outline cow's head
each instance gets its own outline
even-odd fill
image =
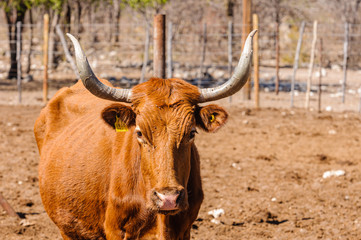
[[[103,118],[110,126],[114,127],[115,122],[119,121],[131,128],[139,144],[141,155],[141,170],[143,178],[149,189],[147,194],[149,202],[149,207],[162,213],[175,213],[188,207],[188,199],[187,186],[191,168],[191,156],[194,145],[194,139],[198,129],[202,129],[208,132],[215,132],[227,121],[227,114],[224,109],[216,105],[200,106],[199,104],[231,96],[242,88],[249,76],[252,56],[252,40],[255,30],[248,37],[238,65],[233,76],[224,84],[214,88],[200,89],[180,79],[163,79],[153,78],[146,82],[138,85],[131,89],[119,89],[107,86],[100,82],[94,74],[77,40],[72,35],[68,34],[74,44],[78,69],[82,80],[86,88],[92,93],[98,97],[119,102],[129,102],[131,106],[119,103],[115,103],[104,109],[102,113]]]

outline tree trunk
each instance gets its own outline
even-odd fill
[[[32,11],[33,10],[29,9],[29,47],[27,57],[27,64],[25,72],[27,74],[29,74],[31,69],[31,57],[33,41],[33,30],[34,28],[33,23],[33,18]]]
[[[115,43],[119,42],[119,36],[120,32],[119,27],[120,23],[121,11],[120,4],[119,0],[115,0],[113,1],[114,7],[114,12],[113,16],[114,26],[115,27],[113,37],[112,42]]]
[[[107,41],[110,42],[111,42],[112,38],[113,26],[113,17],[112,6],[110,3],[107,7],[106,5],[107,16],[108,22],[107,21],[108,25],[108,32]],[[107,4],[109,3],[104,3]]]
[[[70,4],[67,2],[65,7],[64,22],[63,21],[64,25],[63,31],[67,33],[70,33],[72,29],[71,28],[71,15],[72,11],[70,10],[72,10]]]
[[[72,20],[73,18],[73,25],[74,29],[73,33],[78,39],[80,38],[79,34],[81,30],[81,26],[80,22],[82,10],[81,2],[79,0],[74,2],[75,7],[74,5],[74,11],[72,11],[73,15]]]
[[[229,21],[234,21],[233,16],[234,18],[234,10],[235,4],[234,0],[226,0],[225,5],[226,3],[226,14],[228,18]]]
[[[17,10],[5,12],[5,15],[8,26],[8,37],[9,41],[10,57],[10,68],[8,74],[7,79],[17,79],[17,69],[16,52],[17,30],[16,23],[20,21],[21,22],[23,23],[24,21],[26,10],[27,9],[25,5],[23,5],[16,9]],[[15,19],[12,15],[15,13],[16,15],[15,21],[11,21]],[[21,44],[22,46],[22,41]]]
[[[352,14],[349,14],[351,19],[350,20],[351,25],[350,26],[350,32],[349,51],[352,52],[357,52],[359,48],[359,41],[357,41],[355,36],[359,36],[360,32],[361,32],[358,24],[357,25],[358,11],[359,7],[361,3],[361,1],[359,0],[355,0],[354,5],[351,6],[352,10]],[[360,63],[360,57],[358,54],[354,54],[349,56],[349,62],[351,66],[355,67],[359,67],[360,66],[356,66]]]
[[[49,31],[49,48],[48,52],[49,56],[48,63],[48,69],[51,70],[54,68],[54,53],[56,50],[55,39],[54,41],[55,35],[55,28],[59,21],[59,14],[56,10],[53,15]]]
[[[91,44],[95,43],[97,41],[96,32],[94,29],[93,25],[95,21],[95,7],[94,3],[89,3],[88,12],[88,25],[86,29],[86,32],[87,30],[89,36],[89,40]]]

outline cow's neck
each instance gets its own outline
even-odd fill
[[[157,234],[158,239],[166,240],[167,239],[174,239],[172,238],[173,236],[171,235],[175,235],[171,232],[169,232],[169,220],[170,216],[162,215],[163,214],[158,214],[157,217]]]

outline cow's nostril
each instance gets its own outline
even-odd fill
[[[178,204],[183,200],[185,194],[185,190],[183,189],[179,191],[177,200],[176,201],[177,205]]]
[[[155,194],[158,198],[159,199],[162,201],[172,201],[176,202],[177,201],[179,197],[179,193],[169,194],[164,194],[159,192],[155,192]]]

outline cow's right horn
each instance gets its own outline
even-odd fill
[[[82,49],[78,41],[75,37],[68,33],[67,35],[73,43],[75,51],[76,63],[79,73],[81,79],[85,87],[94,95],[101,98],[114,101],[123,102],[131,102],[130,97],[131,99],[131,90],[127,89],[120,89],[108,86],[104,84],[96,77],[91,68],[88,62],[87,58]]]
[[[232,77],[226,82],[219,86],[212,88],[206,88],[200,90],[200,98],[199,102],[202,103],[216,100],[224,98],[232,95],[239,91],[244,85],[247,81],[250,75],[251,70],[252,54],[252,43],[253,37],[258,30],[253,30],[248,36],[245,43],[240,59]]]

